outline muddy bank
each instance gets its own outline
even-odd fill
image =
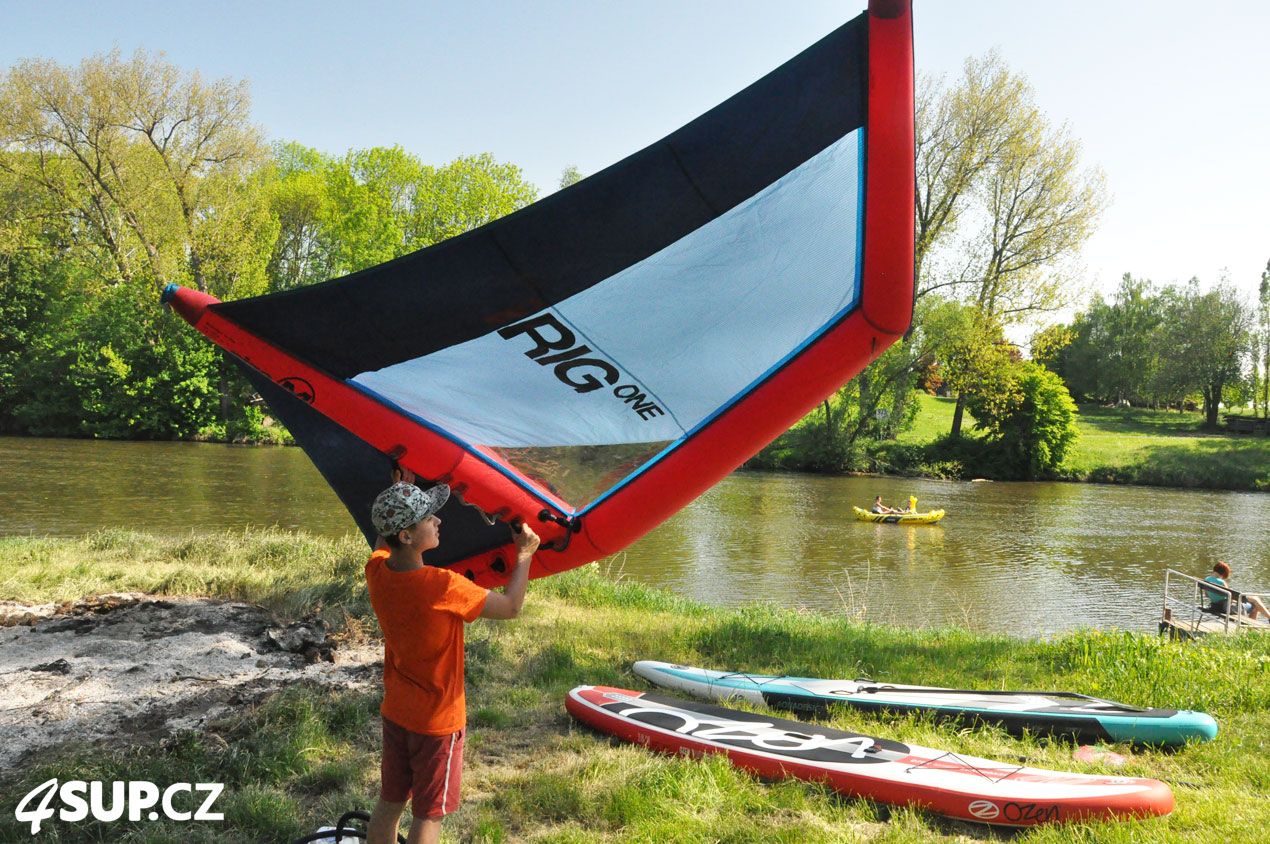
[[[17,770],[38,752],[69,742],[147,743],[186,730],[197,730],[290,685],[315,682],[344,689],[373,688],[379,683],[382,653],[378,642],[336,646],[320,618],[283,625],[268,610],[248,604],[210,599],[161,598],[129,593],[97,596],[63,604],[29,605],[0,601],[0,771]]]

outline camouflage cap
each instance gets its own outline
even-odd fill
[[[425,490],[411,484],[399,482],[380,492],[372,506],[371,518],[376,531],[382,536],[392,536],[437,512],[448,499],[451,490],[446,484],[437,484]]]

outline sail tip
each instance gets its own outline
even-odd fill
[[[868,0],[868,13],[877,18],[889,19],[902,17],[908,13],[911,5],[910,0]]]
[[[192,325],[197,324],[208,306],[219,303],[218,299],[207,294],[171,283],[164,288],[160,297],[160,303],[171,307],[184,319]]]

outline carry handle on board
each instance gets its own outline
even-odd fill
[[[949,689],[933,687],[920,687],[909,689],[903,689],[883,684],[868,686],[862,686],[857,689],[857,693],[893,692],[923,694],[944,694],[1000,696],[1028,695],[1046,697],[1057,697],[1083,700],[1113,706],[1127,711],[1140,712],[1150,711],[1150,708],[1138,707],[1096,697],[1070,692],[1022,691],[962,689]],[[874,682],[869,680],[857,680],[857,682]]]

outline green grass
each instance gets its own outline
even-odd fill
[[[1066,461],[1064,472],[1074,479],[1193,487],[1270,490],[1270,438],[1203,431],[1200,414],[1082,405],[1079,419],[1081,434],[1074,454]]]
[[[130,591],[183,596],[215,596],[258,603],[287,618],[296,618],[315,608],[345,607],[359,615],[370,611],[360,580],[367,558],[365,542],[352,536],[337,542],[276,529],[196,535],[169,540],[127,530],[104,530],[75,540],[20,536],[0,537],[0,598],[34,603],[61,602],[87,595]]]
[[[1263,809],[1270,797],[1270,637],[1214,638],[1187,645],[1138,634],[1087,630],[1048,640],[1027,641],[950,629],[920,631],[862,624],[841,617],[769,607],[712,608],[636,584],[618,582],[594,565],[532,583],[523,615],[513,622],[478,622],[468,628],[468,706],[471,719],[463,808],[445,824],[445,840],[469,842],[946,842],[978,840],[1208,844],[1214,840],[1265,841]],[[1074,824],[1010,834],[838,795],[801,781],[762,782],[721,760],[666,757],[601,737],[572,723],[562,708],[567,689],[586,683],[646,688],[630,669],[633,661],[647,658],[758,672],[996,688],[1061,688],[1143,704],[1208,710],[1222,728],[1216,741],[1169,751],[1117,746],[1131,761],[1123,773],[1172,781],[1178,807],[1168,818],[1118,823]],[[369,809],[377,786],[377,696],[296,686],[197,735],[179,735],[156,747],[132,748],[108,744],[66,749],[0,780],[0,842],[32,840],[11,815],[18,798],[48,778],[223,782],[223,824],[120,823],[104,825],[56,823],[40,842],[283,842],[334,821],[345,809]],[[1,598],[75,596],[75,589],[109,580],[112,590],[154,585],[181,594],[201,582],[210,593],[304,612],[302,601],[284,598],[270,575],[293,587],[309,578],[325,585],[307,595],[351,628],[373,631],[359,577],[364,548],[299,536],[289,554],[276,532],[168,541],[130,533],[80,540],[8,540],[0,544]],[[1071,745],[917,718],[838,712],[829,720],[834,726],[962,753],[1080,772],[1111,770],[1071,759]],[[90,554],[102,556],[111,576],[102,580],[69,564]],[[172,576],[189,563],[190,578]]]
[[[940,397],[919,392],[915,395],[919,404],[919,411],[911,428],[897,436],[898,441],[905,444],[922,445],[949,435],[956,404],[956,399]],[[973,433],[974,418],[968,411],[963,414],[963,433]]]
[[[1222,489],[1270,491],[1270,438],[1204,431],[1201,414],[1193,412],[1159,411],[1141,408],[1108,408],[1095,405],[1080,405],[1078,419],[1079,439],[1058,473],[1058,479],[1066,480]],[[922,447],[949,434],[956,400],[920,394],[920,411],[913,428],[898,437],[900,446]],[[962,427],[964,436],[978,437],[968,413]],[[926,460],[938,460],[938,455],[927,455]]]

